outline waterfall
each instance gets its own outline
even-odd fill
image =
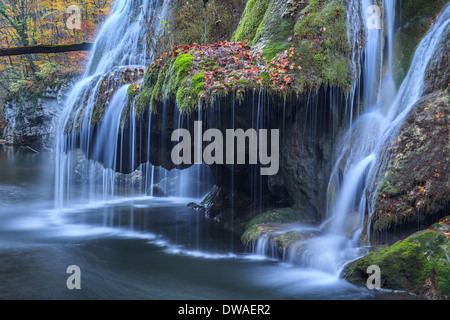
[[[182,172],[168,172],[164,169],[149,164],[151,124],[151,112],[148,119],[137,119],[134,107],[127,104],[127,95],[131,83],[139,83],[143,77],[146,68],[159,52],[155,51],[163,31],[162,26],[168,18],[170,2],[145,0],[141,1],[118,0],[111,16],[106,20],[97,37],[83,78],[74,85],[68,97],[60,121],[56,145],[55,206],[58,210],[80,204],[80,200],[90,202],[111,200],[121,195],[150,196],[155,195],[153,185],[163,179],[160,185],[164,194],[176,196],[197,196],[204,190],[190,189],[185,185],[200,171],[196,168]],[[143,132],[138,129],[143,127],[139,121],[149,121],[143,125],[148,127],[148,137],[145,148],[148,163],[139,164],[140,158],[137,152]],[[132,172],[126,175],[116,172]]]
[[[365,111],[354,123],[339,144],[337,161],[330,180],[329,188],[336,188],[337,197],[329,206],[328,220],[324,222],[323,227],[326,231],[323,236],[318,239],[312,239],[309,247],[315,250],[306,250],[314,259],[319,260],[318,266],[329,266],[334,264],[334,270],[347,260],[354,258],[361,253],[359,249],[360,234],[363,226],[364,216],[367,212],[371,212],[371,204],[376,175],[380,170],[380,166],[387,165],[388,156],[383,153],[384,147],[392,137],[397,134],[405,117],[422,94],[423,80],[426,67],[439,42],[448,30],[450,6],[447,6],[441,16],[418,46],[408,74],[397,92],[392,79],[392,40],[394,24],[395,0],[387,0],[384,4],[387,32],[386,45],[388,49],[384,68],[385,74],[378,84],[378,95],[375,101],[373,94],[364,94],[363,99]],[[366,33],[367,45],[363,54],[367,57],[363,64],[378,63],[379,59],[374,56],[381,54],[376,44],[380,40],[373,33],[373,29]],[[366,85],[378,77],[378,68],[364,65],[363,70],[364,91],[372,87],[374,83]]]
[[[404,119],[415,103],[422,95],[425,70],[439,43],[449,30],[450,16],[450,5],[447,6],[439,18],[422,40],[417,48],[408,74],[398,90],[392,80],[392,45],[395,21],[395,0],[385,0],[384,5],[384,15],[385,23],[380,25],[386,27],[385,54],[381,45],[383,30],[369,29],[362,21],[358,11],[364,13],[371,2],[363,0],[356,0],[348,2],[349,44],[356,45],[362,42],[358,28],[363,28],[365,45],[353,58],[361,57],[362,86],[363,94],[360,102],[365,111],[352,123],[336,148],[336,161],[329,180],[328,191],[327,218],[320,226],[321,234],[301,241],[291,248],[286,260],[308,267],[320,269],[338,275],[345,263],[364,255],[365,251],[360,244],[365,215],[372,212],[375,181],[385,171],[389,163],[389,156],[384,154],[386,145],[398,134]],[[258,243],[258,252],[261,253],[262,248],[267,251],[269,238],[263,236]],[[353,60],[354,70],[359,69],[357,60]],[[357,84],[352,89],[356,90]],[[355,93],[349,97],[355,97]]]
[[[120,195],[153,196],[159,191],[175,190],[172,195],[182,197],[201,194],[204,190],[199,185],[193,186],[192,181],[205,181],[205,173],[198,165],[183,171],[170,172],[150,164],[152,112],[147,118],[137,119],[133,105],[128,105],[127,97],[133,83],[141,81],[146,67],[156,54],[152,48],[161,29],[161,22],[167,18],[169,1],[144,1],[140,6],[136,1],[118,0],[113,14],[105,23],[96,40],[90,61],[83,78],[72,89],[62,116],[57,141],[55,196],[56,207],[60,209],[76,204],[81,199],[92,201],[108,201]],[[395,0],[385,0],[383,6],[385,23],[380,23],[380,28],[372,28],[367,22],[367,16],[377,14],[370,0],[348,0],[347,5],[348,41],[351,48],[351,68],[356,77],[345,106],[350,106],[348,128],[335,149],[336,158],[329,180],[326,218],[313,237],[304,238],[285,261],[298,261],[303,265],[337,273],[344,263],[365,254],[359,243],[365,218],[372,205],[373,188],[377,173],[388,165],[388,157],[383,154],[383,147],[398,132],[403,120],[413,105],[421,96],[425,69],[439,41],[448,29],[449,5],[421,42],[417,49],[408,74],[398,91],[392,79],[392,46],[395,22]],[[171,114],[176,127],[181,127],[188,116],[220,122],[220,101],[216,106],[215,117],[199,108],[197,115],[181,115],[177,107],[163,102],[160,121],[165,126]],[[260,129],[267,125],[270,106],[260,91],[258,99],[253,98],[252,126]],[[256,246],[257,253],[276,255],[277,248],[269,237],[263,236]],[[263,177],[252,171],[251,194],[263,201]],[[311,113],[311,117],[305,116],[303,120],[317,123],[317,110],[308,98],[306,113]],[[141,164],[137,144],[146,141],[146,163]],[[231,107],[231,129],[238,125],[233,96]],[[232,196],[236,191],[234,174],[240,174],[232,164],[230,181]],[[140,173],[142,180],[137,188],[128,188],[129,179],[137,178]],[[122,179],[117,171],[128,172],[138,166],[139,170]],[[231,197],[231,223],[235,216],[235,198]],[[142,127],[147,127],[147,132],[137,132]],[[285,104],[283,110],[283,130],[285,119]],[[159,180],[158,189],[151,188]],[[82,180],[79,184],[73,183],[75,179]],[[97,97],[104,97],[104,101],[98,101]],[[147,134],[147,140],[139,139]],[[355,107],[357,116],[353,119]]]
[[[367,201],[365,194],[368,173],[377,160],[374,150],[382,135],[385,117],[380,111],[382,107],[379,103],[384,97],[385,90],[380,90],[382,86],[392,85],[391,78],[391,72],[392,54],[388,53],[385,60],[383,54],[383,27],[387,26],[386,36],[386,45],[391,52],[395,18],[393,14],[385,12],[395,10],[395,0],[386,0],[384,6],[385,16],[389,18],[386,24],[379,23],[379,28],[372,27],[367,22],[369,16],[377,13],[370,0],[350,0],[347,5],[347,15],[348,37],[349,44],[352,49],[351,63],[352,71],[357,74],[361,73],[361,77],[356,77],[349,98],[351,107],[349,129],[338,143],[336,150],[336,161],[332,170],[328,186],[328,198],[326,218],[319,228],[320,233],[312,237],[308,237],[291,249],[286,260],[295,262],[303,266],[320,269],[337,275],[344,263],[363,255],[364,251],[359,245],[359,238],[361,233]],[[357,118],[353,119],[355,100],[358,108]]]

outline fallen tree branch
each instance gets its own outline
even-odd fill
[[[41,153],[32,148],[28,146],[25,147],[21,147],[24,149],[28,149],[36,153],[36,154],[40,154]]]
[[[60,45],[40,45],[19,47],[0,49],[0,57],[7,56],[14,56],[18,55],[42,53],[44,54],[53,53],[59,53],[75,51],[89,51],[93,48],[93,43],[85,42],[80,43]]]

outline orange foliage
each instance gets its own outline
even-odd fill
[[[113,0],[2,0],[0,4],[0,49],[6,48],[42,44],[49,45],[77,43],[87,41],[93,41],[99,27],[109,14],[111,10]],[[40,65],[51,62],[57,65],[62,65],[74,70],[82,71],[88,56],[87,52],[70,52],[58,54],[34,54],[0,58],[0,89],[7,90],[12,83],[32,77],[34,73],[40,70]],[[79,9],[80,25],[79,29],[71,27],[67,22],[74,12],[67,9],[73,5],[77,5]]]

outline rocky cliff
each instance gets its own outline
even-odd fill
[[[72,83],[76,80],[79,75],[71,70],[49,63],[42,67],[41,71],[36,74],[34,78],[26,81],[20,81],[13,85],[5,100],[4,109],[6,126],[4,134],[6,143],[18,147],[29,147],[35,149],[48,148],[52,148],[59,117],[65,100]]]

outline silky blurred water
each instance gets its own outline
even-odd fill
[[[295,266],[250,254],[242,246],[238,238],[221,229],[194,210],[186,207],[186,203],[197,199],[177,198],[154,198],[150,197],[120,198],[103,202],[90,203],[87,199],[79,198],[79,204],[63,211],[56,211],[53,206],[54,160],[51,153],[36,154],[25,150],[16,150],[0,145],[0,299],[276,299],[376,299],[393,298],[385,293],[371,291],[366,288],[352,285],[330,273]],[[65,284],[69,275],[66,271],[69,265],[78,265],[81,271],[81,290],[69,290]]]

